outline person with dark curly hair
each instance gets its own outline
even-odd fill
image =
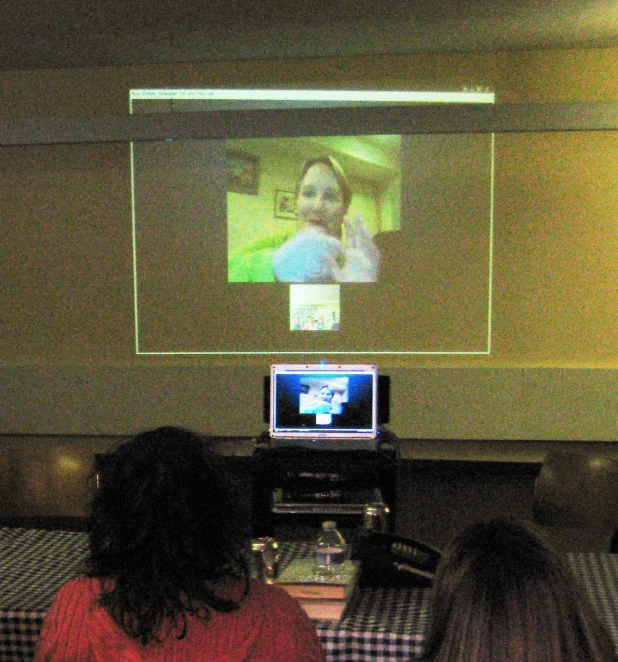
[[[184,661],[323,662],[324,656],[313,625],[297,602],[281,589],[250,578],[247,528],[239,512],[236,495],[221,457],[209,450],[204,439],[187,429],[164,427],[139,434],[110,454],[93,501],[89,527],[90,548],[88,576],[73,579],[61,588],[44,622],[34,661],[83,662]]]
[[[609,634],[568,568],[537,532],[524,522],[504,519],[475,523],[456,536],[443,553],[435,579],[432,600],[431,626],[424,659],[440,662],[616,662],[616,653]]]

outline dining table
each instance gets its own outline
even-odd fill
[[[80,531],[60,531],[5,527],[0,529],[0,662],[26,661],[33,658],[38,637],[47,612],[59,588],[69,579],[86,573],[85,561],[88,551],[88,535]],[[421,657],[430,617],[430,589],[414,587],[381,588],[357,586],[339,620],[313,620],[315,628],[329,662],[349,661],[376,662],[417,659]],[[567,562],[588,593],[592,604],[606,624],[618,651],[618,555],[593,553],[567,553]],[[303,542],[280,542],[282,567],[295,557],[310,554],[312,544]]]

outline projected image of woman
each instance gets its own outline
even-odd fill
[[[341,404],[335,396],[335,392],[329,385],[323,385],[320,389],[315,402],[302,409],[301,413],[310,413],[317,414],[321,413],[334,414],[339,414],[342,412],[342,408]]]
[[[363,223],[359,213],[352,222],[347,216],[352,196],[351,188],[344,171],[335,159],[329,155],[307,160],[302,168],[296,191],[297,212],[299,220],[299,231],[274,253],[272,264],[278,282],[308,283],[375,282],[378,278],[380,255],[370,233]]]

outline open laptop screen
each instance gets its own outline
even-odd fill
[[[314,439],[334,439],[345,438],[374,439],[377,435],[377,396],[378,378],[376,365],[365,365],[279,364],[271,366],[270,393],[270,434],[271,438]]]

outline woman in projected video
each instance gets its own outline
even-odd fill
[[[296,195],[297,209],[300,226],[298,233],[275,252],[272,263],[276,278],[279,282],[308,283],[377,282],[380,262],[380,254],[359,214],[353,221],[346,216],[351,202],[352,191],[345,173],[337,161],[330,155],[306,160],[297,185]],[[345,241],[342,235],[345,226]]]
[[[323,385],[320,389],[315,402],[303,408],[300,413],[307,414],[319,414],[323,413],[328,414],[340,414],[342,411],[341,403],[336,399],[334,390],[329,385]]]

